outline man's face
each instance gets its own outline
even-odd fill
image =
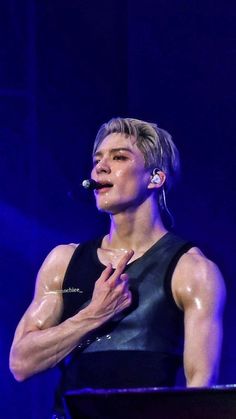
[[[128,137],[123,134],[115,133],[107,136],[102,142],[97,149],[93,159],[94,165],[91,175],[92,178],[98,182],[104,184],[104,188],[95,191],[96,203],[99,210],[108,212],[114,214],[124,211],[133,210],[144,201],[149,194],[147,186],[150,181],[150,171],[145,168],[144,156],[138,148],[134,136]]]

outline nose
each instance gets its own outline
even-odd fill
[[[97,164],[95,167],[96,173],[110,173],[111,171],[110,166],[107,160],[107,159],[102,158]]]

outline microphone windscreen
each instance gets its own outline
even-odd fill
[[[93,190],[99,188],[99,183],[98,183],[92,179],[87,179],[82,182],[82,185],[85,189],[89,189]]]

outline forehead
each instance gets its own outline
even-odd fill
[[[136,139],[134,136],[130,136],[120,133],[112,133],[105,137],[98,146],[96,150],[96,152],[102,152],[103,150],[107,150],[115,148],[128,148],[132,150],[133,152],[137,151],[140,152],[138,148],[136,143]]]

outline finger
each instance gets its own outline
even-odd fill
[[[116,269],[115,270],[114,275],[113,273],[114,278],[116,278],[122,274],[127,265],[127,264],[132,257],[134,253],[134,251],[133,250],[129,250],[121,259],[118,264]]]
[[[122,274],[118,277],[115,279],[111,279],[110,281],[111,285],[116,286],[120,284],[125,285],[123,286],[127,286],[128,284],[128,280],[129,278],[127,274],[125,273]]]
[[[107,280],[111,286],[114,287],[118,286],[120,284],[125,284],[125,286],[128,282],[129,277],[128,276],[126,273],[124,273],[117,277],[112,276],[114,275],[109,276],[111,277]]]
[[[122,284],[120,284],[116,289],[117,294],[119,294],[121,299],[124,300],[126,300],[130,298],[131,294],[130,290],[129,289],[126,285]]]
[[[113,269],[111,264],[109,263],[105,269],[103,271],[98,280],[99,281],[105,281],[110,278],[111,274],[113,273]]]
[[[130,290],[126,290],[128,291],[125,293],[125,299],[131,301],[132,299],[132,294]]]
[[[129,278],[129,277],[127,273],[124,273],[120,275],[120,280],[123,282],[128,282]]]
[[[125,293],[124,291],[123,297],[123,301],[125,305],[125,307],[127,307],[131,304],[132,300],[132,295],[130,291],[128,289]]]

